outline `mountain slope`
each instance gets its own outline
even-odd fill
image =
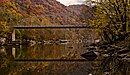
[[[58,16],[53,17],[55,16],[49,16],[49,20],[51,21],[51,24],[56,24],[60,25],[58,24],[62,25],[66,24],[79,25],[83,24],[81,20],[80,19],[79,15],[81,15],[85,14],[80,12],[84,9],[82,8],[85,8],[85,5],[79,6],[78,6],[75,8],[79,7],[79,10],[72,9],[69,7],[65,6],[59,2],[58,2],[55,0],[22,0],[16,1],[18,0],[12,0],[16,3],[14,4],[18,4],[15,6],[18,7],[19,11],[20,9],[20,12],[23,16],[23,18],[28,17],[35,16],[43,14],[47,15],[45,14],[55,14],[53,15],[58,14],[60,15]],[[63,14],[72,14],[72,16],[67,16]],[[88,6],[87,9],[89,8]],[[63,16],[60,16],[61,15]]]
[[[88,9],[87,12],[90,8],[88,6],[82,5],[66,6],[65,6],[59,2],[58,2],[55,0],[2,0],[1,4],[0,5],[3,5],[3,3],[8,5],[9,3],[11,6],[12,7],[8,6],[10,7],[9,10],[13,11],[14,11],[18,14],[21,14],[19,21],[17,24],[18,25],[50,25],[88,25],[88,15],[84,15],[86,14],[86,10],[84,13],[84,9]],[[43,29],[45,30],[20,30],[20,33],[17,33],[17,38],[24,37],[22,38],[37,39],[42,39],[40,38],[47,39],[69,39],[73,37],[74,39],[78,39],[79,37],[84,38],[84,34],[87,33],[82,31],[79,33],[78,34],[76,29],[72,30],[68,29],[65,30],[67,31],[61,30],[58,31],[59,33],[55,30],[47,30]],[[70,14],[69,16],[65,14]],[[60,34],[58,35],[54,35],[56,34]],[[79,9],[74,9],[77,8]],[[66,34],[68,35],[63,35]],[[13,7],[13,10],[12,9]]]

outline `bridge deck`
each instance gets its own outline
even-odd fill
[[[82,25],[45,25],[43,26],[13,26],[13,28],[18,29],[40,29],[53,28],[92,28],[90,26]]]

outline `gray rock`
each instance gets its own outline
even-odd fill
[[[5,44],[6,40],[6,38],[2,38],[1,36],[0,40],[0,44]]]

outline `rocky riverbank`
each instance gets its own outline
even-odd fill
[[[81,56],[87,59],[88,60],[94,60],[99,56],[106,58],[106,57],[110,57],[117,58],[121,60],[126,60],[130,61],[130,39],[129,38],[121,42],[112,44],[110,43],[105,42],[101,41],[97,43],[93,43],[89,45],[83,46],[86,47],[86,53],[82,54]]]

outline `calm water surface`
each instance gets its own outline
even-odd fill
[[[53,44],[35,45],[30,47],[26,46],[7,47],[1,47],[0,50],[0,75],[130,75],[130,71],[129,62],[125,61],[118,60],[117,58],[110,58],[96,57],[98,58],[94,60],[96,61],[88,61],[86,60],[85,62],[81,61],[77,61],[85,58],[79,56],[85,52],[87,52],[87,51],[85,47],[84,48],[82,43],[76,43],[78,44],[72,43],[68,43],[70,44]],[[61,61],[54,61],[56,60],[63,60]],[[78,60],[76,61],[70,61],[72,60]],[[51,60],[52,61],[47,61],[47,60]]]

